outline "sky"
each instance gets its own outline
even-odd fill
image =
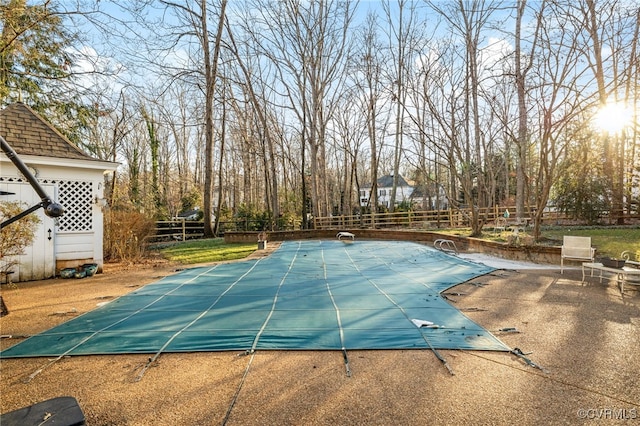
[[[79,73],[84,74],[97,71],[104,74],[117,74],[118,79],[95,76],[81,77],[82,86],[104,85],[118,92],[123,88],[127,80],[132,81],[142,79],[147,82],[153,78],[149,70],[142,69],[141,75],[136,75],[143,66],[141,62],[137,62],[134,68],[130,59],[139,60],[146,40],[152,41],[154,37],[139,25],[128,23],[131,19],[126,15],[122,1],[96,0],[88,0],[99,8],[100,12],[91,14],[89,20],[78,17],[74,17],[74,22],[86,38],[86,43],[77,50],[79,59],[75,67]],[[496,61],[491,59],[514,48],[499,33],[487,37],[483,44],[482,60],[489,63]],[[369,12],[376,12],[384,19],[385,13],[380,0],[361,0],[358,4],[353,27],[363,22]],[[169,53],[163,52],[165,64],[188,68],[189,52],[177,45]],[[161,13],[161,9],[157,8],[153,10],[148,9],[147,18],[158,19],[168,22],[175,20],[168,14]],[[424,1],[417,1],[419,19],[432,20],[424,11]],[[66,10],[73,10],[76,6],[76,0],[63,0],[61,3]],[[243,0],[230,0],[227,12],[232,15],[235,6],[244,2]],[[129,36],[136,35],[137,43],[121,41],[120,36]],[[391,9],[397,13],[397,3],[392,1]],[[95,23],[98,20],[103,27],[101,31]],[[446,4],[447,0],[439,0],[436,4]]]

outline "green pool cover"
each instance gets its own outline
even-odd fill
[[[282,350],[429,349],[455,349],[509,351],[507,346],[444,300],[440,293],[455,285],[492,271],[490,267],[464,260],[416,243],[387,241],[363,241],[311,240],[284,243],[268,257],[257,260],[188,269],[145,286],[96,309],[0,352],[2,358],[73,355],[212,351]]]

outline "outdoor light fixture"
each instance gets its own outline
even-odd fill
[[[93,203],[102,208],[106,207],[107,204],[107,200],[104,198],[100,198],[96,195]]]

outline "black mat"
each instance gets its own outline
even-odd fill
[[[51,399],[23,408],[0,415],[0,426],[26,426],[45,425],[68,426],[85,425],[85,418],[83,413],[75,398],[66,396],[68,397],[59,397]]]

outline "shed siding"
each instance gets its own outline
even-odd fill
[[[14,266],[10,269],[13,273],[10,279],[15,282],[27,281],[50,278],[55,275],[54,247],[53,238],[55,231],[54,220],[46,216],[44,210],[40,209],[30,214],[37,216],[40,222],[35,231],[33,243],[25,248],[23,255],[18,257],[19,264]],[[21,210],[25,210],[30,207],[38,204],[41,200],[29,184],[18,182],[5,183],[0,181],[0,190],[10,193],[0,197],[0,201],[17,201],[22,203]],[[45,190],[51,194],[55,194],[55,187],[51,185],[43,185]],[[51,234],[47,231],[51,229]],[[0,264],[4,263],[0,259]]]
[[[90,258],[94,259],[94,236],[92,232],[84,232],[80,233],[57,233],[56,250],[56,256],[57,260],[78,260]]]

